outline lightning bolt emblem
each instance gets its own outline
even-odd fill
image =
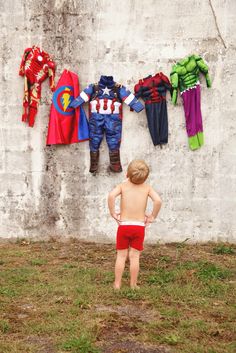
[[[70,103],[71,99],[71,95],[69,93],[65,92],[64,94],[63,92],[62,99],[63,108],[64,112],[65,112]],[[70,93],[70,89],[67,87],[66,86],[65,91],[69,91]]]

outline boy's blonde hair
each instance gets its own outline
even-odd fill
[[[127,172],[127,176],[132,183],[136,184],[140,184],[144,183],[147,178],[149,174],[149,168],[145,162],[144,160],[132,160],[128,166]]]

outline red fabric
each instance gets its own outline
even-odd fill
[[[108,99],[106,98],[104,98],[104,105],[103,109],[106,110],[107,110],[108,106]]]
[[[160,93],[158,89],[160,89],[164,85],[167,89],[171,89],[171,85],[169,80],[167,76],[166,76],[161,72],[153,76],[149,76],[143,79],[139,80],[138,84],[136,84],[134,88],[135,94],[137,97],[141,96],[144,100],[146,105],[147,104],[148,104],[156,102],[160,102],[166,98],[161,94]]]
[[[47,140],[47,145],[58,144],[69,144],[76,143],[80,142],[78,138],[78,128],[80,116],[80,108],[75,109],[67,107],[63,107],[63,96],[65,100],[67,106],[69,101],[68,100],[70,96],[76,97],[80,94],[78,76],[74,73],[67,70],[64,70],[59,80],[54,94],[50,112]],[[65,88],[58,94],[58,93],[63,87]],[[69,115],[65,115],[65,113],[70,113]],[[73,87],[70,89],[66,86]]]
[[[24,94],[23,103],[23,107],[22,122],[28,122],[30,128],[34,126],[35,117],[37,113],[39,103],[41,96],[41,83],[49,76],[50,87],[53,92],[55,88],[54,82],[55,72],[56,66],[49,54],[40,49],[39,47],[33,46],[34,47],[25,49],[22,60],[20,66],[19,75],[25,77]]]
[[[130,225],[119,225],[117,232],[117,238],[116,249],[118,250],[122,250],[127,249],[131,247],[137,250],[142,251],[143,249],[143,244],[145,233],[145,228],[144,226]]]

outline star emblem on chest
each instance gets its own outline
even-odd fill
[[[102,89],[103,93],[103,95],[110,95],[110,91],[112,90],[107,88],[109,87],[104,87],[106,88]]]

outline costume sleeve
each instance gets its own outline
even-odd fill
[[[172,101],[175,105],[177,102],[178,86],[178,76],[177,71],[176,73],[174,66],[170,75],[171,82],[173,90],[172,97]]]
[[[51,91],[55,91],[55,74],[56,66],[55,61],[54,63],[51,59],[48,63],[48,70],[49,82]]]
[[[195,57],[194,55],[198,68],[199,66],[200,71],[205,74],[207,86],[209,89],[211,86],[211,82],[210,77],[208,71],[209,70],[207,65],[204,61],[200,56],[195,55]]]
[[[25,49],[22,59],[20,66],[19,73],[20,76],[24,76],[25,74],[25,65],[26,59],[29,53],[32,49],[33,48],[28,48],[26,49]]]
[[[162,73],[161,74],[162,81],[166,89],[170,91],[172,97],[173,89],[168,77]]]
[[[135,97],[139,98],[142,97],[142,85],[141,87],[140,83],[137,83],[134,87]]]
[[[94,91],[94,86],[95,85],[91,84],[81,92],[79,96],[72,101],[72,103],[70,103],[70,107],[76,108],[84,103],[89,101]]]
[[[137,112],[139,112],[143,110],[144,108],[143,104],[140,102],[138,100],[132,93],[123,86],[121,86],[119,91],[120,97],[124,103],[125,103],[131,108]]]

